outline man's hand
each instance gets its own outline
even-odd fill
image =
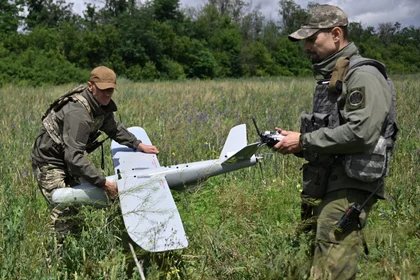
[[[109,199],[114,200],[117,198],[118,194],[118,188],[116,183],[114,182],[106,181],[104,186],[103,187]]]
[[[273,147],[273,150],[278,151],[283,154],[292,154],[300,152],[302,150],[300,144],[299,140],[301,133],[296,132],[292,131],[286,131],[276,127],[275,130],[279,133],[285,136],[282,140]]]
[[[137,147],[137,149],[145,153],[156,154],[160,153],[159,152],[159,151],[155,146],[151,145],[147,145],[143,143],[139,143]]]

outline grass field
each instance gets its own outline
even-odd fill
[[[264,148],[258,152],[264,159],[262,163],[263,172],[256,166],[211,178],[198,190],[174,194],[189,240],[189,248],[177,251],[151,254],[137,248],[137,255],[144,263],[147,279],[304,279],[310,267],[308,236],[296,238],[295,231],[299,223],[301,178],[299,169],[304,161],[293,156],[282,156]],[[59,252],[53,235],[49,228],[49,211],[32,176],[30,153],[41,123],[40,118],[50,102],[74,85],[54,87],[22,88],[11,85],[0,89],[0,228],[0,279],[140,279],[138,272],[128,273],[133,266],[133,257],[123,242],[124,234],[117,204],[105,209],[81,208],[83,231],[79,237],[67,236],[64,242],[64,250]],[[250,118],[255,116],[261,129],[272,129],[276,126],[292,130],[299,130],[299,114],[311,110],[311,95],[315,83],[312,79],[278,78],[222,81],[193,81],[138,83],[120,80],[114,98],[119,107],[117,118],[127,126],[142,126],[160,151],[159,159],[161,166],[217,158],[231,127],[245,122],[248,126],[248,142],[258,139]],[[393,77],[398,93],[398,119],[400,133],[392,163],[391,177],[387,179],[387,199],[376,203],[365,232],[370,251],[370,256],[360,256],[359,279],[420,279],[420,176],[419,172],[420,160],[420,75]],[[105,175],[111,175],[113,169],[109,148],[106,144],[106,162]],[[90,156],[96,166],[100,167],[100,150]]]

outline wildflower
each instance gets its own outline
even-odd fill
[[[172,268],[170,272],[168,273],[172,275],[173,274],[177,274],[181,271],[180,270],[176,268]]]

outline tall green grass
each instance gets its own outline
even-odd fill
[[[138,258],[143,260],[147,279],[306,279],[310,264],[308,236],[296,237],[296,229],[299,223],[301,178],[299,169],[303,161],[293,156],[283,156],[265,148],[259,151],[259,156],[263,157],[262,171],[256,166],[211,178],[195,190],[174,194],[189,240],[189,248],[166,253],[148,253],[136,248]],[[79,236],[66,236],[63,251],[56,247],[57,242],[49,227],[49,211],[32,176],[30,154],[33,143],[40,127],[40,118],[50,102],[74,85],[56,87],[24,88],[11,85],[0,89],[0,229],[0,279],[140,279],[131,254],[126,245],[124,227],[116,204],[102,210],[83,206],[79,217],[83,230]],[[116,117],[128,126],[142,126],[160,151],[159,160],[162,166],[218,158],[231,126],[243,123],[248,124],[248,142],[255,142],[257,136],[250,118],[255,117],[261,129],[273,129],[275,125],[286,129],[299,130],[299,113],[311,110],[314,81],[310,79],[277,78],[244,80],[135,83],[120,79],[114,98],[119,107]],[[398,95],[398,121],[401,130],[392,164],[391,177],[387,179],[387,199],[376,203],[365,232],[371,254],[360,258],[359,273],[360,279],[418,279],[420,263],[420,219],[419,215],[420,187],[420,117],[418,111],[420,100],[420,84],[418,76],[394,77]],[[105,145],[106,161],[105,176],[113,173],[109,145]],[[96,166],[100,167],[100,151],[89,156]]]

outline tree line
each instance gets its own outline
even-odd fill
[[[133,81],[166,80],[193,78],[202,79],[274,76],[312,76],[310,61],[302,50],[302,44],[289,42],[287,35],[299,28],[307,16],[309,8],[317,3],[311,3],[303,9],[292,0],[278,0],[279,21],[265,18],[258,7],[252,9],[248,2],[240,0],[208,0],[201,8],[180,8],[180,0],[150,0],[143,3],[135,0],[105,0],[102,8],[88,3],[81,16],[72,12],[72,5],[63,0],[6,0],[0,2],[0,86],[12,83],[27,85],[59,84],[85,81],[89,71],[100,64],[114,69],[119,77],[125,77]],[[349,27],[349,37],[359,47],[362,55],[383,61],[391,74],[406,74],[420,72],[420,28],[414,26],[404,27],[399,23],[382,23],[375,27],[363,27],[360,22],[350,22]]]

